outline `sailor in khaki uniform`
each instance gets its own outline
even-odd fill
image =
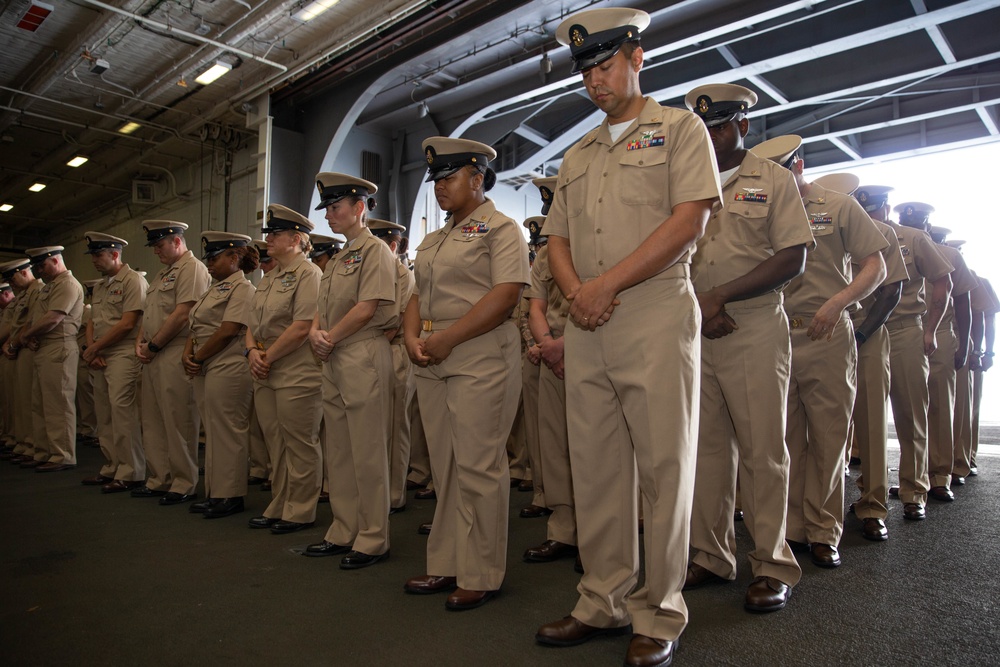
[[[785,515],[788,490],[788,456],[785,446],[786,406],[791,352],[786,318],[781,306],[783,286],[801,272],[812,237],[793,177],[777,165],[743,146],[750,125],[745,112],[757,103],[757,95],[746,87],[730,84],[711,84],[692,89],[684,101],[705,123],[713,143],[723,185],[723,199],[715,205],[692,265],[692,277],[702,310],[700,423],[690,539],[694,554],[686,576],[685,591],[712,581],[736,579],[737,565],[734,517],[736,488],[739,481],[744,521],[755,544],[749,555],[753,578],[743,600],[747,611],[768,612],[783,609],[802,573],[785,539]]]
[[[189,316],[190,334],[186,342],[182,357],[185,372],[192,379],[195,397],[205,431],[205,484],[206,500],[190,505],[190,511],[210,519],[224,517],[243,511],[248,479],[249,433],[253,389],[243,352],[250,305],[255,289],[244,274],[257,269],[258,256],[248,236],[226,232],[211,231],[202,233],[203,258],[214,282],[192,307]]]
[[[98,418],[98,435],[105,462],[98,474],[83,480],[83,485],[102,485],[102,493],[124,492],[144,485],[146,469],[140,420],[139,384],[141,365],[134,351],[134,339],[144,310],[148,285],[144,277],[123,262],[124,247],[128,245],[124,239],[93,231],[86,231],[87,251],[96,270],[104,276],[94,289],[91,316],[87,326],[87,341],[83,357],[89,366],[94,383],[95,406]]]
[[[249,472],[248,485],[261,485],[261,490],[271,490],[270,478],[271,474],[271,469],[267,447],[256,415],[256,411],[251,400],[250,439],[249,462]],[[252,243],[258,252],[259,260],[259,267],[265,276],[275,265],[275,261],[268,254],[266,241],[254,239]]]
[[[851,509],[862,522],[862,536],[874,542],[889,538],[886,524],[888,491],[888,400],[890,381],[889,334],[884,324],[899,301],[903,283],[909,278],[895,231],[885,223],[889,209],[886,204],[891,187],[874,185],[858,187],[858,178],[849,174],[835,174],[816,179],[825,187],[854,196],[889,244],[882,252],[886,267],[886,276],[880,287],[860,302],[861,308],[852,313],[858,350],[857,387],[851,429],[861,462],[861,470],[856,482],[861,495]]]
[[[35,460],[42,463],[35,468],[36,472],[51,472],[76,468],[76,410],[75,399],[78,350],[76,336],[80,327],[83,310],[83,288],[65,265],[62,246],[47,246],[27,250],[33,271],[45,281],[36,301],[36,313],[31,323],[20,335],[24,344],[34,350],[34,372],[37,378],[40,407],[40,419],[36,418],[34,428],[36,452]]]
[[[525,562],[548,562],[577,555],[577,528],[566,420],[564,334],[567,324],[570,306],[552,276],[548,261],[547,238],[543,233],[545,217],[550,207],[557,178],[533,180],[543,196],[542,215],[528,218],[525,222],[530,232],[529,247],[535,248],[536,254],[531,273],[531,286],[525,291],[530,301],[529,322],[534,340],[538,342],[539,367],[537,412],[539,450],[536,465],[533,461],[533,484],[550,515],[547,521],[545,541],[526,550],[522,557]]]
[[[101,282],[100,278],[82,282],[85,299],[81,325],[77,335],[78,357],[77,387],[76,392],[77,420],[77,443],[100,447],[97,435],[97,429],[98,423],[93,391],[93,380],[89,366],[83,356],[86,346],[86,331],[92,316],[92,297],[94,287]]]
[[[43,285],[41,280],[33,275],[30,268],[30,261],[26,258],[9,262],[0,267],[2,278],[9,281],[17,293],[9,338],[4,345],[4,354],[11,360],[16,360],[15,373],[17,385],[21,390],[16,393],[14,402],[15,418],[15,433],[18,443],[14,450],[16,456],[10,459],[11,463],[31,468],[40,464],[35,460],[34,431],[35,412],[41,407],[35,402],[37,377],[34,370],[34,350],[24,344],[21,335],[30,323],[34,306]]]
[[[521,518],[534,518],[548,515],[540,489],[534,486],[533,478],[538,452],[537,405],[539,368],[531,359],[532,355],[537,354],[537,346],[528,326],[529,301],[522,292],[522,296],[512,314],[512,318],[518,329],[521,339],[521,356],[522,388],[514,423],[508,436],[506,447],[512,487],[524,492],[533,491],[532,503],[521,510],[520,514]],[[529,267],[531,254],[529,250]]]
[[[0,356],[0,437],[2,437],[2,448],[0,448],[0,460],[8,460],[13,454],[13,450],[16,444],[16,439],[13,434],[13,410],[12,406],[14,385],[13,378],[13,364],[4,356]],[[10,334],[10,324],[14,311],[12,307],[15,297],[13,290],[9,283],[0,280],[0,347],[5,343]]]
[[[899,488],[889,490],[892,496],[894,490],[904,504],[904,519],[921,520],[926,518],[925,504],[929,485],[927,449],[927,428],[929,357],[937,347],[936,331],[947,306],[952,285],[950,274],[955,268],[939,251],[928,235],[923,231],[924,221],[929,212],[925,205],[911,206],[897,211],[901,225],[888,221],[897,235],[909,277],[903,288],[899,303],[885,324],[890,336],[890,397],[897,437],[900,444]]]
[[[388,456],[389,474],[389,492],[390,514],[404,510],[406,503],[406,481],[410,456],[410,430],[409,407],[415,391],[412,368],[405,346],[402,325],[403,313],[415,289],[415,277],[398,255],[406,228],[391,221],[369,218],[366,223],[369,231],[384,242],[393,254],[396,273],[396,293],[395,302],[398,312],[397,325],[386,332],[391,348],[393,366],[392,415]]]
[[[972,446],[973,403],[975,376],[977,371],[981,371],[983,355],[981,346],[976,346],[974,342],[982,339],[985,311],[993,307],[992,297],[984,279],[973,272],[977,285],[970,294],[970,309],[971,313],[969,353],[967,363],[956,372],[954,431],[954,453],[951,480],[952,487],[964,485],[966,476],[970,473],[970,459]],[[944,243],[960,252],[965,240],[949,239]]]
[[[248,362],[254,382],[254,407],[268,448],[272,469],[272,500],[262,515],[251,519],[248,526],[259,529],[269,528],[273,534],[291,533],[313,525],[322,478],[321,467],[320,423],[322,414],[321,369],[308,344],[308,334],[316,313],[321,271],[303,255],[314,225],[304,216],[282,205],[270,204],[263,231],[267,236],[269,254],[278,263],[261,280],[254,295],[245,343]]]
[[[368,181],[340,173],[322,172],[314,178],[321,197],[317,210],[326,210],[325,218],[333,231],[347,238],[344,248],[329,261],[320,283],[317,313],[308,336],[314,355],[322,362],[324,423],[326,432],[324,451],[330,483],[330,504],[334,519],[323,542],[306,548],[307,557],[346,554],[340,562],[341,569],[357,569],[373,565],[389,556],[389,444],[391,440],[393,370],[390,346],[386,331],[397,328],[399,313],[396,303],[396,259],[389,247],[373,236],[365,225],[367,211],[375,207],[376,186]]]
[[[310,240],[312,247],[308,255],[311,261],[323,272],[332,257],[340,251],[344,240],[329,236],[318,234],[310,234]]]
[[[984,373],[992,367],[994,358],[995,325],[996,313],[1000,311],[1000,301],[990,282],[985,277],[980,277],[980,284],[985,293],[973,305],[973,320],[971,344],[975,354],[971,393],[971,424],[970,441],[963,451],[963,457],[961,461],[956,460],[955,473],[963,477],[971,477],[979,475],[976,458],[978,451],[980,423],[980,407],[982,395]]]
[[[143,223],[147,244],[165,266],[151,281],[141,325],[136,342],[136,355],[143,365],[141,414],[143,419],[143,443],[150,475],[144,487],[130,492],[133,497],[161,496],[160,505],[172,505],[192,500],[197,497],[199,421],[192,385],[185,373],[181,360],[189,332],[189,314],[194,304],[208,288],[211,279],[206,268],[188,249],[183,235],[187,224],[164,220],[148,220]]]
[[[954,495],[950,488],[955,455],[955,439],[954,428],[957,370],[967,366],[971,326],[971,294],[978,286],[978,282],[968,267],[960,251],[943,243],[950,231],[945,227],[931,227],[928,222],[928,230],[939,251],[956,268],[951,272],[952,288],[947,306],[938,329],[938,347],[931,356],[928,383],[928,450],[929,496],[943,502],[954,501]]]
[[[792,359],[786,441],[791,461],[787,539],[809,544],[813,564],[830,569],[841,564],[838,546],[843,531],[844,497],[848,432],[856,394],[857,344],[849,312],[858,308],[857,302],[874,291],[887,275],[881,251],[889,245],[855,198],[807,181],[803,175],[804,161],[797,156],[798,144],[793,152],[776,149],[766,155],[790,169],[796,178],[817,247],[808,254],[805,272],[787,287],[785,308],[791,323]],[[852,261],[860,267],[856,273],[851,270]]]
[[[600,633],[619,632],[631,622],[635,632],[626,655],[625,665],[665,665],[672,659],[675,643],[687,624],[687,609],[681,593],[685,578],[697,444],[701,317],[689,274],[689,262],[720,191],[718,173],[705,124],[692,113],[660,106],[654,99],[641,97],[638,75],[644,61],[638,33],[650,23],[646,12],[620,8],[591,10],[570,16],[555,31],[560,43],[567,44],[590,98],[608,117],[567,152],[560,168],[554,201],[547,220],[550,271],[571,305],[564,346],[568,434],[577,514],[579,550],[585,572],[577,588],[581,595],[571,617],[539,627],[535,640],[555,646],[575,645]],[[637,480],[644,508],[645,582],[638,590]]]
[[[513,423],[521,387],[519,335],[510,316],[529,277],[528,248],[516,222],[497,210],[486,194],[495,184],[495,174],[488,164],[497,156],[491,147],[469,140],[432,137],[422,142],[438,205],[449,214],[442,228],[427,235],[417,249],[415,277],[417,288],[404,314],[405,345],[415,367],[418,401],[428,444],[437,500],[432,530],[427,543],[427,574],[409,579],[404,589],[412,593],[433,593],[458,588],[448,596],[446,607],[456,610],[475,608],[494,597],[505,576],[510,478],[504,444]]]

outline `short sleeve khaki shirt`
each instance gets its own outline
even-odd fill
[[[891,222],[890,225],[897,235],[909,279],[904,285],[899,302],[888,319],[889,323],[906,317],[925,314],[927,310],[925,296],[924,280],[934,281],[952,272],[955,267],[940,252],[928,234],[923,231]]]
[[[900,249],[899,241],[893,228],[886,224],[876,220],[871,220],[877,229],[881,232],[887,243],[887,247],[882,249],[882,253],[886,266],[886,276],[881,285],[887,285],[899,282],[905,283],[909,278]],[[860,301],[861,308],[852,314],[856,325],[861,323],[867,316],[877,297],[877,289]]]
[[[365,228],[354,241],[331,258],[321,278],[318,296],[319,325],[323,329],[330,329],[346,315],[357,303],[365,301],[379,301],[372,318],[358,331],[391,329],[398,325],[399,313],[396,303],[397,260],[388,246]]]
[[[145,279],[125,264],[115,276],[106,278],[94,287],[92,299],[92,320],[95,341],[105,334],[120,321],[126,312],[141,312],[145,309],[146,295],[149,286]],[[127,334],[126,340],[132,337]]]
[[[189,249],[180,259],[160,271],[149,285],[143,319],[143,330],[147,341],[152,339],[179,304],[197,301],[208,288],[211,282],[211,278],[205,265],[195,257]],[[187,323],[169,343],[176,343],[185,341],[189,333],[189,328]]]
[[[946,308],[939,327],[945,330],[953,325],[955,320],[954,303],[954,298],[974,291],[979,283],[967,265],[962,254],[959,250],[943,244],[937,244],[937,248],[941,253],[955,268],[951,273],[952,287],[948,308]]]
[[[286,268],[276,267],[266,274],[258,285],[252,301],[249,323],[249,330],[258,342],[267,345],[273,343],[294,321],[311,320],[316,316],[319,287],[322,271],[304,256],[298,257]]]
[[[52,340],[76,337],[82,321],[84,292],[82,285],[76,280],[71,271],[66,270],[41,288],[38,296],[36,309],[38,314],[33,323],[49,311],[55,311],[61,313],[65,316],[58,325],[42,336],[42,340]]]
[[[565,329],[570,307],[570,303],[565,297],[553,278],[549,265],[547,245],[538,251],[531,273],[531,285],[526,292],[526,296],[532,299],[541,299],[547,302],[546,318],[548,327],[555,337],[561,336]]]

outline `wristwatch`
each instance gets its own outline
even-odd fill
[[[148,349],[152,352],[157,353],[162,349],[150,340],[147,344]]]

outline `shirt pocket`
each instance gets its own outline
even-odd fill
[[[739,245],[751,245],[765,247],[770,247],[771,243],[768,235],[769,205],[753,204],[742,202],[731,202],[727,207],[727,212],[735,227],[735,232],[733,236],[734,242]]]
[[[438,255],[436,259],[445,265],[464,269],[469,267],[481,256],[489,252],[483,237],[458,235],[460,236],[449,236]]]
[[[834,227],[832,223],[829,224],[809,225],[813,236],[817,238],[831,235],[834,231]]]
[[[560,178],[558,188],[565,191],[567,216],[571,218],[580,216],[585,209],[586,199],[586,181],[585,177],[591,163],[588,163],[572,169],[568,169],[565,175]]]
[[[621,203],[631,206],[659,206],[663,204],[668,185],[667,154],[666,149],[647,148],[626,152],[619,161],[620,168],[619,188]]]

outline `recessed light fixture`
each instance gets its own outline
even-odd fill
[[[41,183],[36,183],[29,187],[29,191],[35,192],[39,192],[45,188],[47,184]]]
[[[215,81],[233,69],[231,64],[221,61],[216,61],[212,66],[196,78],[195,82],[202,85],[207,85]]]
[[[10,204],[5,203],[5,204],[0,205],[0,212],[7,212],[11,210],[12,210],[13,206]]]
[[[306,22],[321,14],[336,4],[340,0],[314,0],[305,2],[295,11],[291,15],[292,19],[302,22]]]
[[[135,122],[127,122],[117,130],[119,133],[126,134],[130,134],[132,133],[141,127],[141,125]]]
[[[81,156],[77,156],[67,162],[67,166],[74,167],[78,167],[82,165],[88,161],[88,158]]]

